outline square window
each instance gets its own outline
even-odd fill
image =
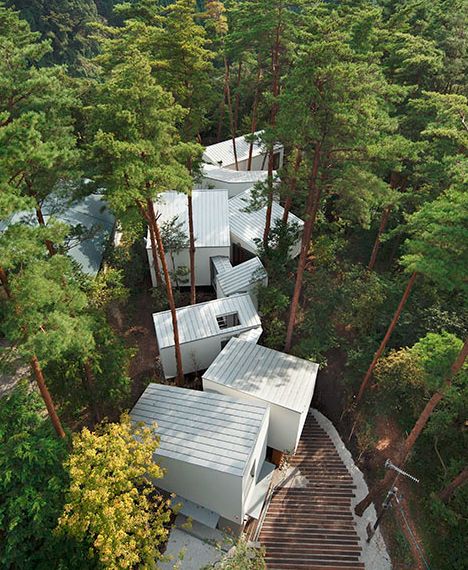
[[[222,330],[240,325],[239,317],[237,312],[228,314],[216,316],[218,327]]]

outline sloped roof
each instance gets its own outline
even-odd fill
[[[228,139],[228,140],[213,144],[206,147],[203,156],[203,160],[208,163],[223,167],[235,164],[233,145],[232,139]],[[250,143],[246,140],[244,135],[235,138],[237,158],[238,162],[248,159],[250,146]],[[263,153],[262,145],[258,143],[254,143],[252,156],[257,156]],[[257,131],[255,135],[260,135],[263,131]]]
[[[263,279],[266,277],[266,271],[258,257],[255,257],[221,273],[216,277],[224,295],[228,296],[238,292],[244,292],[248,290],[253,283]]]
[[[261,326],[260,318],[252,302],[249,294],[245,293],[183,307],[177,309],[177,318],[180,342],[181,344],[209,337],[221,335],[235,331],[240,332],[253,328]],[[165,348],[174,345],[172,318],[169,310],[153,314],[153,320],[159,348]],[[217,324],[216,316],[238,312],[240,325],[221,330]]]
[[[150,425],[157,421],[157,433],[160,437],[160,445],[155,455],[166,457],[236,475],[242,476],[252,453],[268,409],[266,405],[248,402],[222,395],[151,383],[139,399],[131,413],[132,420]]]
[[[229,200],[229,221],[231,234],[240,241],[242,246],[255,254],[258,248],[256,240],[262,240],[265,225],[266,215],[266,206],[254,211],[245,212],[245,209],[250,205],[252,189],[249,189],[234,197]],[[276,202],[273,202],[272,209],[271,226],[273,227],[276,221],[282,219],[284,211],[283,207]],[[288,224],[295,222],[302,228],[305,222],[290,212],[288,220]]]
[[[229,247],[230,243],[229,228],[228,190],[207,189],[192,190],[193,219],[196,247]],[[155,209],[160,216],[159,224],[170,221],[176,218],[181,225],[181,229],[188,238],[188,214],[187,195],[182,193],[172,191],[163,193],[155,203]]]
[[[208,168],[205,165],[204,170],[204,177],[215,180],[228,183],[243,183],[247,182],[253,185],[257,182],[266,180],[268,173],[265,169],[260,171],[254,170],[250,171],[246,170],[242,170],[238,171],[226,168]],[[276,176],[276,171],[274,171],[272,175]]]
[[[314,363],[237,338],[232,338],[203,375],[203,378],[211,381],[254,396],[266,402],[270,402],[294,411],[301,413],[310,406],[318,371],[318,364]]]
[[[93,194],[70,204],[66,199],[54,195],[44,202],[42,210],[46,224],[53,215],[57,219],[71,226],[80,225],[92,232],[92,237],[84,239],[69,249],[66,253],[80,265],[83,272],[90,275],[96,275],[100,269],[105,249],[113,230],[115,219],[103,197],[98,194]],[[35,214],[31,212],[21,212],[13,215],[6,222],[0,222],[0,232],[13,223],[25,223],[34,225],[38,223]]]

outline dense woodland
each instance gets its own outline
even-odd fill
[[[23,210],[35,211],[37,224],[9,224],[0,235],[0,302],[1,362],[3,376],[21,379],[0,401],[0,554],[1,568],[154,568],[171,524],[169,504],[149,485],[148,475],[164,476],[151,457],[158,444],[151,431],[133,427],[125,414],[151,377],[136,379],[131,367],[139,348],[120,335],[112,316],[117,307],[127,318],[151,285],[142,241],[149,225],[154,259],[161,266],[163,278],[151,297],[153,309],[174,307],[196,301],[195,286],[188,292],[173,287],[163,256],[171,241],[158,223],[152,200],[168,189],[190,193],[200,165],[202,146],[261,129],[269,157],[267,182],[256,187],[254,207],[269,207],[260,255],[269,273],[269,286],[259,292],[264,331],[261,343],[321,363],[315,404],[334,421],[368,479],[371,496],[356,509],[361,513],[373,499],[380,505],[396,474],[383,468],[386,456],[420,479],[420,484],[406,484],[404,502],[432,569],[466,569],[467,503],[467,349],[466,272],[468,233],[468,172],[467,3],[462,0],[347,0],[343,2],[302,0],[196,0],[114,2],[110,0],[0,1],[0,222]],[[104,268],[96,278],[85,277],[66,254],[72,242],[80,238],[80,230],[42,216],[43,202],[57,192],[72,202],[100,188],[124,232],[120,248],[109,247]],[[384,528],[395,568],[417,568],[397,515],[389,513]],[[292,261],[286,257],[294,232],[285,225],[290,211],[305,221],[300,257]],[[273,145],[278,141],[285,146],[285,165],[276,175],[273,170]],[[286,219],[275,225],[269,220],[273,198],[282,201]],[[179,362],[177,385],[187,383]],[[263,567],[258,559],[236,567]]]

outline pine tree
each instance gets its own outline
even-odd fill
[[[11,55],[0,59],[0,90],[2,94],[0,102],[0,167],[2,186],[1,205],[10,201],[19,209],[24,206],[35,209],[38,223],[44,225],[42,206],[45,199],[56,190],[57,182],[76,177],[77,152],[73,123],[72,110],[76,104],[74,93],[63,67],[43,67],[43,59],[51,50],[49,41],[39,41],[39,33],[32,33],[27,23],[19,18],[17,13],[0,5],[0,52]],[[52,242],[46,241],[47,247],[52,255],[55,251]],[[9,205],[10,214],[14,206]]]
[[[93,105],[87,109],[90,119],[89,150],[94,166],[94,178],[105,186],[107,199],[118,217],[122,217],[130,209],[137,209],[150,228],[153,259],[159,258],[162,267],[173,324],[177,367],[177,383],[183,383],[183,376],[175,303],[154,204],[159,194],[167,190],[186,191],[191,188],[191,178],[179,155],[183,155],[184,146],[178,143],[176,123],[183,119],[184,114],[180,106],[174,103],[173,97],[158,84],[152,73],[152,62],[148,55],[138,47],[138,43],[151,39],[152,29],[146,24],[130,22],[111,39],[104,42],[102,56],[98,59],[102,67],[100,77],[94,86]],[[139,30],[135,40],[135,27]]]
[[[402,258],[401,262],[405,268],[411,275],[403,295],[383,340],[378,348],[362,382],[356,400],[356,405],[360,402],[369,383],[375,366],[383,352],[397,323],[415,282],[418,276],[423,276],[434,282],[440,289],[450,291],[457,289],[463,289],[467,286],[464,280],[464,267],[468,253],[467,247],[468,241],[468,198],[463,189],[454,187],[432,202],[428,202],[417,212],[409,217],[407,227],[411,237],[405,243],[407,252]]]
[[[364,202],[369,206],[382,189],[371,168],[370,148],[378,144],[383,134],[395,128],[388,116],[385,98],[388,88],[375,61],[375,56],[355,52],[353,48],[353,38],[346,20],[341,18],[337,12],[326,13],[322,6],[309,14],[307,42],[303,47],[281,95],[277,129],[281,140],[283,132],[287,141],[294,132],[294,146],[302,149],[304,166],[307,170],[305,222],[284,350],[290,351],[305,268],[316,217],[320,207],[322,196],[334,194],[344,206],[342,215],[363,217],[369,214],[361,209]],[[362,77],[368,78],[363,83]]]

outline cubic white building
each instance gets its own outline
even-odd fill
[[[159,488],[178,494],[175,503],[180,499],[183,505],[182,512],[214,528],[218,523],[241,526],[249,516],[258,517],[270,483],[273,466],[265,461],[267,432],[269,417],[269,407],[262,403],[245,401],[222,395],[150,383],[130,414],[134,422],[143,422],[150,426],[157,422],[156,432],[160,437],[160,444],[155,454],[155,461],[166,470],[164,477],[154,482]]]
[[[257,293],[259,285],[266,286],[268,283],[268,277],[265,268],[257,256],[236,266],[217,273],[215,281],[215,287],[218,298],[227,297],[235,294],[248,292],[255,307],[258,308],[258,297]]]
[[[192,191],[193,219],[196,252],[195,257],[195,281],[197,286],[205,286],[210,285],[210,258],[214,256],[230,256],[230,246],[228,196],[227,190],[199,190]],[[169,270],[173,272],[181,268],[186,268],[188,273],[190,266],[189,249],[188,208],[187,195],[179,192],[164,192],[155,204],[160,229],[164,228],[164,224],[175,220],[186,237],[187,246],[178,253],[172,255],[166,250],[166,260]],[[149,230],[146,245],[151,274],[152,284],[156,286],[156,282]]]
[[[251,211],[244,211],[251,205],[251,189],[250,189],[229,200],[229,223],[231,239],[231,244],[234,250],[240,248],[249,254],[257,255],[258,250],[258,245],[263,239],[263,234],[265,226],[267,206]],[[293,214],[289,212],[288,225],[297,224],[299,230],[297,239],[295,243],[291,248],[289,253],[292,258],[296,257],[300,252],[302,232],[304,224],[302,220]],[[273,228],[277,220],[283,219],[284,210],[282,206],[276,202],[273,202],[272,206],[271,227]],[[237,260],[238,256],[235,251],[231,251],[231,259]]]
[[[219,168],[208,164],[203,165],[203,175],[200,184],[200,188],[223,189],[227,189],[230,198],[235,196],[252,187],[258,182],[264,182],[267,178],[267,170],[262,170],[250,171],[244,170],[238,171],[227,168]]]
[[[183,369],[185,374],[205,369],[209,366],[231,338],[246,333],[252,333],[247,337],[254,342],[258,340],[262,331],[260,318],[248,293],[177,308],[177,318]],[[176,367],[175,350],[172,320],[170,310],[153,314],[153,319],[162,367],[166,378],[176,377]]]
[[[292,453],[296,450],[313,396],[319,365],[311,362],[233,337],[203,375],[203,387],[205,391],[215,392],[233,397],[240,397],[252,403],[267,403],[270,407],[270,421],[268,435],[268,446],[276,450]]]
[[[244,135],[235,138],[235,143],[238,167],[236,170],[236,163],[234,153],[234,144],[232,139],[227,140],[207,146],[203,154],[202,159],[205,163],[213,165],[219,168],[243,171],[248,170],[256,171],[268,169],[268,159],[267,152],[263,144],[259,142],[254,142],[252,148],[252,157],[251,168],[247,169],[251,143],[247,141]],[[276,170],[283,165],[284,148],[280,143],[274,146],[274,160],[273,169]],[[256,131],[255,135],[260,135],[263,131]]]

